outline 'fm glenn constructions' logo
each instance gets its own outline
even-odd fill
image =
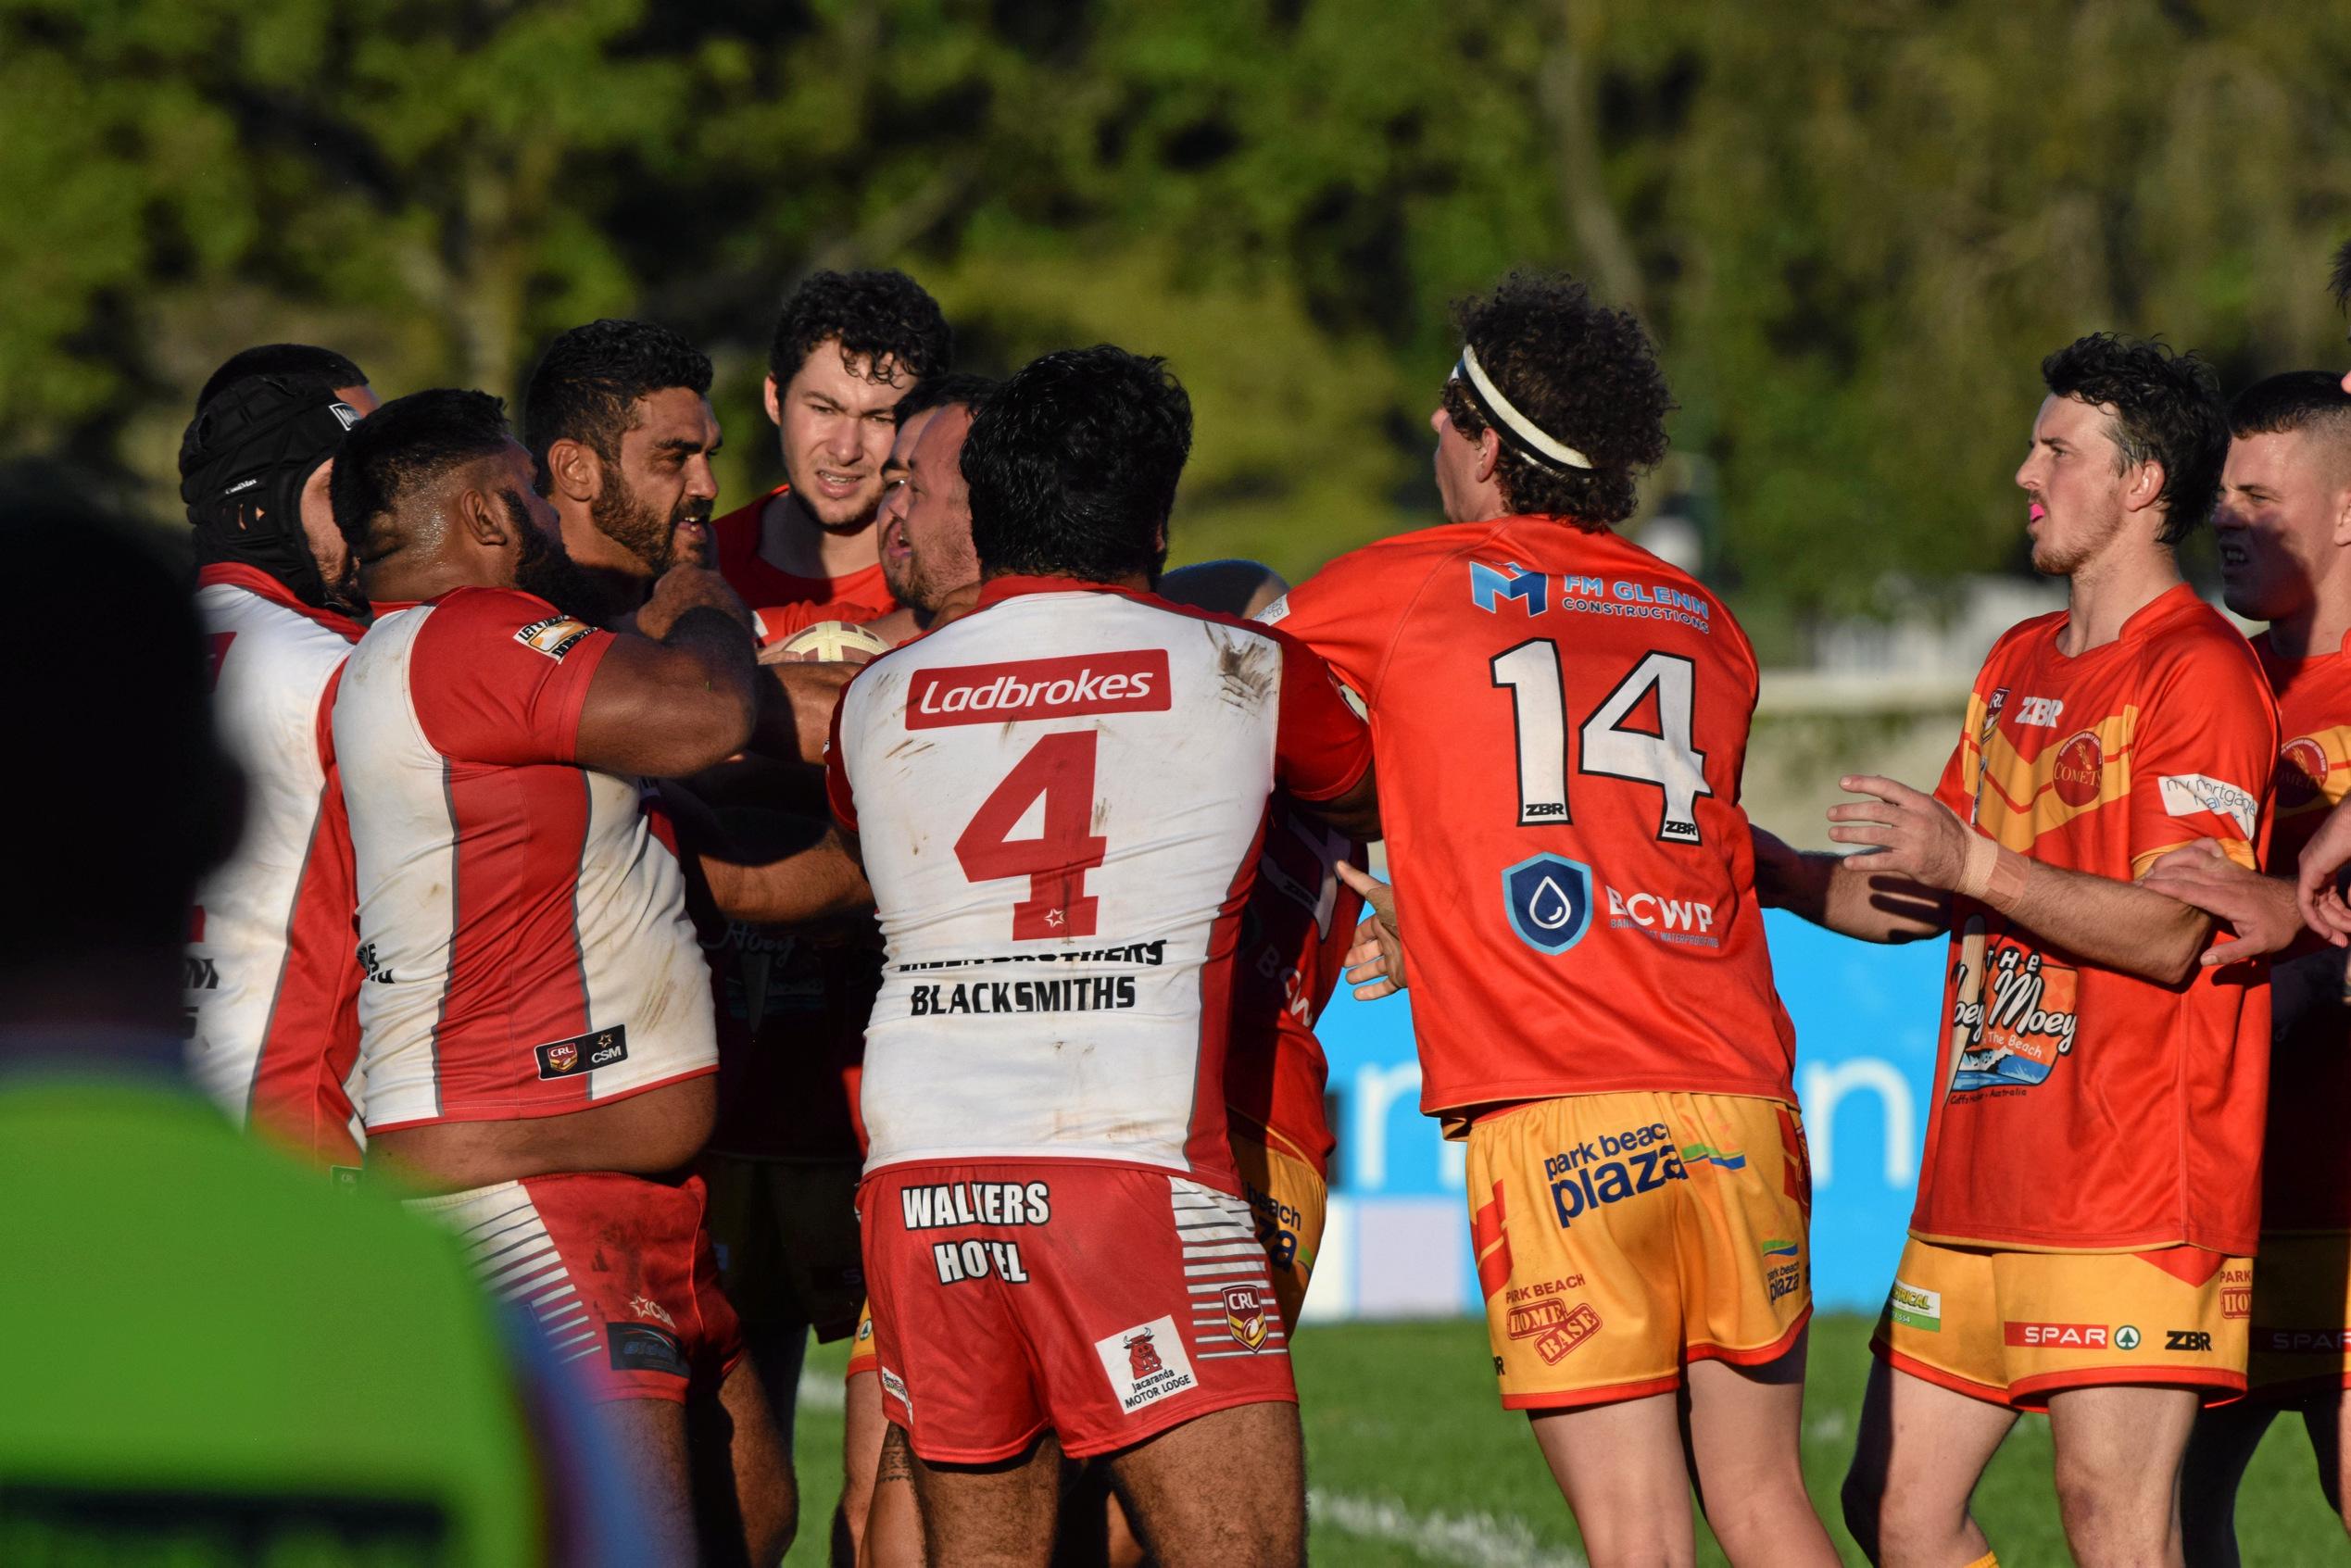
[[[1592,876],[1587,864],[1547,853],[1527,859],[1504,870],[1502,879],[1506,909],[1513,931],[1528,946],[1545,954],[1561,954],[1575,946],[1589,929],[1592,909]]]

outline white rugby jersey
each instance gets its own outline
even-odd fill
[[[368,975],[359,1000],[367,1126],[373,1132],[440,1122],[522,1119],[567,1113],[716,1069],[709,974],[688,918],[675,847],[648,823],[638,782],[575,763],[579,717],[595,671],[614,639],[523,592],[467,587],[420,606],[387,607],[349,656],[332,721],[356,857],[360,958]]]
[[[204,625],[216,719],[225,746],[246,774],[246,818],[237,849],[197,889],[183,962],[190,1075],[240,1123],[252,1120],[324,1163],[353,1163],[358,1156],[358,1127],[352,1099],[358,1052],[351,861],[325,729],[325,696],[362,628],[346,617],[306,605],[277,580],[248,565],[219,562],[201,569],[195,600]]]
[[[1253,881],[1272,790],[1314,803],[1347,793],[1369,766],[1369,736],[1317,657],[1282,633],[1113,588],[1057,578],[1003,577],[987,583],[974,612],[874,661],[848,687],[835,716],[827,781],[836,815],[858,835],[888,947],[888,968],[867,1030],[861,1107],[870,1139],[868,1171],[904,1161],[1063,1157],[1171,1169],[1238,1193],[1226,1131],[1222,1073],[1240,911]]]

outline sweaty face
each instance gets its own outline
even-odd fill
[[[2293,616],[2310,605],[2314,583],[2329,570],[2340,548],[2333,541],[2342,500],[2340,475],[2324,445],[2299,431],[2246,435],[2232,440],[2224,470],[2221,499],[2214,520],[2226,604],[2236,614],[2268,622]]]
[[[666,570],[675,557],[705,559],[710,539],[708,525],[718,489],[710,460],[723,444],[718,422],[705,397],[685,387],[661,389],[638,399],[632,408],[632,423],[621,439],[618,464],[620,484],[608,484],[591,511],[597,527],[644,561],[653,575]]]
[[[2034,423],[2030,451],[2014,477],[2028,495],[2027,531],[2031,541],[2033,569],[2048,576],[2070,575],[2096,558],[2123,530],[2125,477],[2121,470],[2121,454],[2111,434],[2112,412],[2072,397],[2047,396]]]
[[[895,434],[895,405],[912,383],[885,360],[883,380],[874,379],[872,360],[862,356],[845,362],[836,339],[817,344],[786,384],[769,383],[770,412],[777,422],[787,481],[805,509],[826,530],[853,533],[871,524],[881,495],[882,471]]]
[[[904,521],[911,497],[908,489],[912,451],[922,433],[937,417],[938,410],[932,408],[911,415],[898,424],[890,454],[883,469],[883,493],[876,513],[878,557],[886,585],[900,603],[911,603],[906,595],[912,554],[905,537]]]
[[[942,408],[920,433],[911,458],[901,530],[907,553],[903,587],[893,586],[901,601],[924,610],[937,610],[951,593],[977,580],[981,572],[973,543],[968,496],[960,467],[960,456],[971,424],[971,412],[964,405]],[[886,551],[885,571],[890,571]]]

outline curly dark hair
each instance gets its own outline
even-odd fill
[[[466,464],[498,455],[512,438],[500,399],[478,390],[432,389],[394,399],[354,427],[337,456],[328,489],[336,527],[356,558],[365,565],[395,552],[404,541],[391,521],[395,508],[410,494]]]
[[[2336,439],[2351,434],[2351,393],[2345,392],[2340,375],[2331,371],[2303,370],[2272,375],[2241,391],[2229,407],[2229,428],[2232,437],[2316,430]]]
[[[2099,332],[2081,338],[2043,358],[2041,371],[2049,394],[2113,410],[2107,432],[2118,450],[2120,470],[2149,460],[2161,466],[2165,482],[2157,495],[2167,509],[2157,542],[2177,544],[2207,520],[2216,503],[2229,444],[2229,424],[2213,368],[2194,352],[2176,353],[2163,344]]]
[[[901,425],[921,413],[960,404],[975,411],[1002,383],[997,378],[973,372],[952,371],[921,380],[900,398],[895,408],[896,419]]]
[[[951,369],[953,335],[936,300],[902,270],[840,271],[823,270],[807,277],[785,302],[772,342],[768,367],[779,388],[788,383],[820,344],[837,339],[845,365],[864,357],[872,372],[903,373],[919,382]]]
[[[252,346],[233,355],[213,372],[198,395],[195,407],[199,412],[225,387],[243,379],[273,375],[304,377],[321,381],[334,389],[368,385],[367,375],[353,360],[332,349],[308,345],[283,343]]]
[[[541,489],[547,485],[547,457],[555,441],[568,439],[586,444],[607,466],[618,463],[622,436],[638,422],[632,410],[638,398],[680,386],[706,397],[713,380],[709,358],[682,335],[660,324],[624,320],[603,319],[566,331],[550,343],[531,376],[524,396],[522,441],[534,458]]]
[[[1013,374],[982,403],[962,450],[961,464],[968,493],[974,546],[986,575],[1020,571],[1108,583],[1135,572],[1155,573],[1164,556],[1164,529],[1192,440],[1189,395],[1159,357],[1139,357],[1112,345],[1047,354]]]
[[[1675,408],[1657,365],[1655,347],[1633,315],[1592,302],[1584,284],[1566,275],[1513,271],[1491,293],[1455,303],[1455,328],[1497,389],[1543,432],[1590,458],[1591,470],[1550,467],[1504,441],[1496,474],[1506,502],[1515,513],[1560,517],[1588,531],[1600,532],[1629,517],[1636,508],[1636,478],[1662,459],[1666,450],[1664,417]],[[1443,390],[1443,406],[1456,431],[1476,441],[1490,426],[1467,385],[1452,379]]]

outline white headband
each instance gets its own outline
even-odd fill
[[[1514,406],[1487,376],[1473,348],[1465,343],[1456,369],[1456,375],[1465,379],[1477,401],[1490,417],[1502,439],[1528,456],[1551,466],[1590,470],[1593,465],[1585,455],[1550,436]]]

